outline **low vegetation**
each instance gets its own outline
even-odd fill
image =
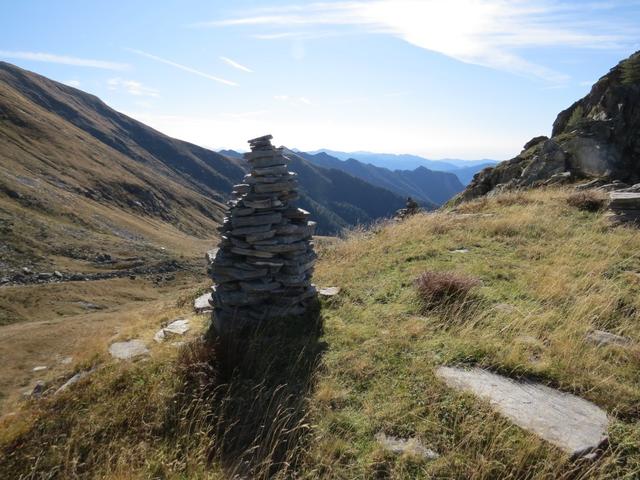
[[[549,189],[498,196],[463,204],[460,210],[416,215],[404,221],[353,232],[343,240],[322,243],[315,281],[320,286],[341,286],[340,295],[321,301],[321,309],[305,318],[274,325],[236,345],[208,346],[197,342],[180,351],[164,346],[147,361],[132,364],[107,364],[70,392],[29,404],[0,425],[0,478],[232,478],[236,473],[251,478],[287,478],[628,479],[640,477],[640,321],[640,237],[632,227],[612,227],[600,213],[577,209],[567,204],[571,190]],[[559,450],[508,422],[483,402],[450,389],[434,374],[438,365],[476,365],[516,378],[530,378],[588,399],[606,410],[611,417],[610,445],[603,456],[592,462],[574,462]],[[449,272],[482,282],[469,289],[473,302],[454,302],[426,311],[414,281],[422,272]],[[398,437],[415,437],[441,456],[432,461],[386,453],[374,438],[379,432]],[[630,337],[636,342],[631,348],[603,347],[585,341],[585,335],[595,328]]]
[[[469,294],[472,289],[480,284],[479,280],[475,278],[453,272],[425,271],[416,280],[416,287],[420,298],[426,310],[432,305],[455,301],[464,300]]]
[[[594,190],[587,190],[583,191],[577,191],[571,194],[567,198],[567,203],[572,206],[581,210],[592,212],[596,212],[603,209],[607,205],[608,198],[605,192]]]

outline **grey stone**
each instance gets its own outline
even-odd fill
[[[63,278],[63,274],[57,270],[53,272],[53,276],[59,279],[61,279]]]
[[[631,339],[608,332],[600,330],[595,330],[588,333],[586,339],[599,346],[609,346],[628,347],[632,345]]]
[[[31,397],[36,399],[41,398],[45,391],[47,386],[45,381],[41,380],[37,380],[33,388],[30,392],[26,392],[25,396]]]
[[[380,432],[375,435],[376,442],[377,441],[383,449],[397,455],[408,455],[422,458],[426,460],[434,460],[439,458],[439,454],[430,449],[425,447],[419,439],[415,438],[406,439],[390,436],[388,436],[382,432]]]
[[[341,291],[340,287],[324,287],[326,288],[321,288],[318,292],[318,294],[322,296],[329,297],[337,295]]]
[[[256,168],[252,168],[251,173],[258,176],[266,176],[283,175],[288,173],[288,168],[285,166],[270,166],[272,167]]]
[[[609,208],[614,209],[621,209],[640,208],[640,193],[630,192],[612,192],[609,194],[610,198]]]
[[[213,248],[215,249],[208,250],[206,253],[205,258],[208,264],[212,264],[214,261],[216,257],[217,253],[219,249],[217,248]]]
[[[212,293],[205,293],[194,300],[194,309],[196,313],[203,313],[209,311],[211,311],[212,307],[210,301],[212,297]]]
[[[48,367],[43,365],[41,366],[37,366],[32,369],[33,372],[38,372],[42,371],[47,370]]]
[[[258,184],[254,186],[255,191],[259,193],[268,193],[286,191],[292,190],[295,186],[293,182],[286,181],[288,182],[272,183]]]
[[[239,236],[246,235],[260,233],[268,232],[272,230],[272,225],[268,224],[266,225],[262,225],[247,227],[235,228],[229,232],[233,235]]]
[[[126,360],[131,360],[138,357],[148,355],[149,351],[143,341],[138,339],[113,343],[109,348],[110,354],[115,358]]]
[[[94,371],[93,370],[85,371],[79,372],[74,375],[55,391],[54,395],[56,395],[67,390],[72,386],[88,376]]]
[[[467,370],[450,367],[439,367],[436,373],[451,387],[472,393],[486,400],[503,415],[522,428],[532,432],[567,452],[575,458],[580,457],[600,448],[607,443],[607,429],[609,423],[606,412],[590,402],[570,394],[558,391],[544,385],[526,381],[517,381],[477,368]]]
[[[99,310],[104,308],[103,306],[97,305],[93,303],[85,301],[76,301],[78,302],[74,302],[79,305],[83,308],[87,310]]]
[[[177,319],[170,323],[165,327],[161,328],[154,336],[154,340],[159,343],[173,336],[183,335],[190,330],[190,325],[189,320],[185,319]]]
[[[244,217],[236,217],[232,218],[231,223],[234,228],[264,225],[273,224],[280,222],[283,216],[279,213],[274,213],[272,214],[255,215]]]

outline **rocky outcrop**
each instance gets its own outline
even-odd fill
[[[558,115],[553,125],[552,137],[536,137],[526,143],[523,150],[519,155],[492,168],[485,169],[475,175],[471,183],[453,202],[458,202],[510,189],[541,186],[579,178],[600,178],[608,180],[618,180],[631,184],[640,182],[640,52],[637,52],[621,62],[595,84],[588,95],[576,102]]]

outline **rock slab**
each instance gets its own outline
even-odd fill
[[[194,309],[196,313],[202,313],[213,310],[211,305],[210,302],[212,298],[212,293],[206,293],[195,299],[194,304]]]
[[[131,360],[140,356],[148,355],[149,351],[143,341],[138,339],[130,340],[129,341],[113,343],[109,348],[109,352],[113,357],[124,360]]]
[[[177,319],[161,329],[155,334],[154,339],[156,342],[160,343],[170,337],[178,335],[184,335],[190,328],[189,320],[185,319]]]
[[[319,295],[327,297],[335,296],[335,295],[339,294],[340,290],[341,290],[340,287],[325,287],[327,288],[323,288],[318,291]]]
[[[468,370],[450,367],[440,367],[436,372],[450,387],[460,390],[470,392],[488,401],[503,415],[522,428],[532,432],[567,452],[574,458],[581,457],[601,447],[607,443],[608,418],[606,412],[590,402],[570,394],[558,391],[544,385],[531,382],[513,380],[478,368]]]
[[[610,345],[622,347],[630,347],[633,342],[628,338],[617,335],[606,331],[599,330],[595,330],[588,333],[586,338],[593,343],[599,346],[605,346]]]

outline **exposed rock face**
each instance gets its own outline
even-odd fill
[[[288,158],[282,154],[282,150],[272,147],[269,135],[250,140],[251,152],[244,154],[251,167],[251,171],[244,179],[244,183],[234,186],[235,199],[229,202],[230,211],[221,228],[222,238],[213,263],[209,267],[210,274],[216,285],[212,300],[214,306],[213,325],[219,334],[272,317],[301,314],[305,312],[310,300],[316,296],[315,288],[310,284],[311,275],[316,257],[311,240],[316,224],[307,220],[308,212],[290,205],[297,197],[295,175],[287,169]]]
[[[553,125],[552,138],[536,137],[525,144],[524,149],[519,155],[492,168],[488,168],[478,173],[470,184],[454,201],[469,200],[476,197],[513,188],[532,187],[559,182],[574,178],[604,178],[610,180],[616,179],[631,184],[640,182],[640,52],[637,52],[616,66],[593,86],[589,94],[559,114]]]

